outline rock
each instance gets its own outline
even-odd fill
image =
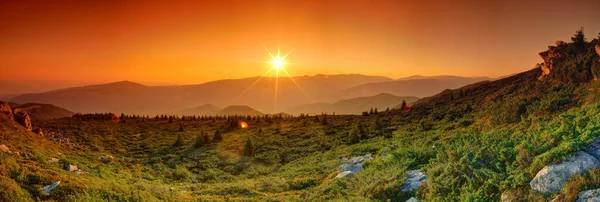
[[[596,44],[595,46],[595,50],[598,55],[600,56],[600,44]]]
[[[72,165],[70,164],[66,166],[65,169],[66,171],[71,172],[79,170],[77,169],[79,168],[75,165]]]
[[[60,160],[56,158],[55,158],[51,158],[47,161],[50,163],[56,163]]]
[[[595,190],[591,190],[583,191],[578,193],[578,197],[577,202],[600,202],[600,189],[593,189]]]
[[[364,159],[367,160],[371,160],[373,156],[372,154],[368,154],[364,156]]]
[[[579,151],[558,164],[553,163],[545,167],[538,172],[534,178],[530,183],[531,188],[535,191],[540,193],[549,194],[559,192],[563,187],[569,177],[576,174],[581,174],[587,172],[588,170],[600,167],[600,161],[593,156],[582,151]]]
[[[388,155],[388,153],[384,153],[386,152],[380,154],[382,155],[380,156],[384,157]]]
[[[591,155],[597,158],[598,159],[600,159],[600,136],[599,136],[586,148],[585,152],[586,152]]]
[[[356,176],[354,175],[356,174],[351,171],[345,171],[340,173],[334,178],[350,178],[354,176]]]
[[[504,191],[501,195],[500,201],[503,202],[510,202],[515,201],[515,200],[511,193],[507,191]]]
[[[45,136],[44,135],[42,128],[35,128],[37,129],[33,130],[33,132],[41,136]]]
[[[361,163],[357,163],[359,164],[344,164],[340,166],[340,172],[351,171],[355,173],[361,171],[363,167],[363,164]]]
[[[115,158],[111,155],[101,155],[100,157],[99,155],[99,160],[100,160],[105,163],[109,163],[113,161]]]
[[[0,146],[0,151],[5,152],[10,152],[9,148],[5,145],[3,144],[1,145]]]
[[[363,157],[352,157],[350,160],[351,163],[354,164],[361,163],[365,161],[365,158]]]
[[[0,113],[4,114],[8,116],[10,120],[14,120],[13,111],[10,106],[7,102],[0,101]]]
[[[421,185],[427,181],[427,178],[424,173],[419,170],[409,170],[411,171],[407,171],[407,179],[405,183],[403,185],[401,189],[401,192],[411,192],[417,190]]]
[[[413,197],[412,197],[405,202],[421,202],[419,200]]]
[[[29,115],[26,112],[19,109],[15,109],[13,112],[15,121],[17,122],[24,127],[29,131],[32,131],[31,119]]]
[[[553,46],[548,46],[548,51],[540,52],[539,55],[544,61],[544,62],[541,66],[542,71],[542,75],[539,77],[542,78],[550,73],[556,60],[561,58],[561,54],[557,51],[557,47]]]
[[[50,195],[50,191],[51,191],[57,187],[60,183],[60,181],[58,181],[52,184],[48,185],[47,185],[43,187],[43,192],[45,196]]]

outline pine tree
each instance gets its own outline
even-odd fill
[[[328,123],[327,118],[327,114],[323,114],[322,116],[321,123],[323,125],[327,125]]]
[[[203,141],[205,145],[210,144],[210,138],[208,134],[208,132],[204,132],[202,136]]]
[[[575,45],[582,46],[586,43],[586,39],[584,35],[584,29],[582,26],[579,30],[578,29],[572,38],[571,36],[571,39]]]
[[[205,133],[203,132],[205,131],[201,131],[200,135],[196,138],[194,146],[196,148],[198,148],[206,144],[204,140]]]
[[[347,134],[349,143],[354,144],[359,143],[361,138],[359,131],[356,127],[352,130],[352,132],[348,134],[348,132],[345,133]]]
[[[215,132],[213,139],[213,140],[218,142],[222,141],[222,139],[221,132],[217,129]]]
[[[251,137],[249,137],[246,141],[244,145],[244,156],[250,157],[254,156],[255,148]]]
[[[407,108],[407,104],[405,100],[402,101],[401,110],[406,110]]]
[[[183,146],[184,145],[184,141],[181,135],[182,134],[179,134],[176,141],[173,145],[175,147]]]
[[[184,131],[183,124],[180,124],[180,126],[179,131],[182,132]]]

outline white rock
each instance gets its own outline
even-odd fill
[[[43,187],[43,194],[46,195],[50,195],[50,192],[57,187],[60,183],[60,181],[58,181],[52,184],[48,185],[47,185]]]
[[[553,163],[545,167],[538,172],[535,177],[530,183],[531,188],[535,191],[540,193],[549,194],[559,192],[563,187],[569,177],[576,174],[581,174],[587,172],[588,170],[600,167],[600,161],[594,157],[587,153],[580,151],[558,164]]]
[[[411,171],[407,171],[407,179],[405,183],[403,185],[401,189],[401,192],[405,192],[404,193],[413,191],[418,189],[421,185],[422,184],[427,181],[427,178],[424,173],[419,170],[409,170]]]
[[[346,172],[342,172],[338,174],[335,178],[349,178],[354,176],[356,174],[351,171],[344,171]]]
[[[419,200],[413,197],[412,197],[405,202],[421,202]]]

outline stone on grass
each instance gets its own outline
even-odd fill
[[[405,202],[421,202],[419,200],[413,197],[412,197]]]
[[[350,178],[354,176],[356,174],[351,171],[345,171],[340,173],[334,178]]]
[[[57,187],[60,183],[60,181],[58,181],[49,185],[44,186],[43,189],[43,194],[46,195],[50,195],[50,192]]]
[[[363,167],[363,164],[361,163],[357,163],[359,164],[344,164],[340,166],[340,172],[351,171],[355,173],[361,171]]]
[[[5,152],[9,152],[10,151],[8,147],[6,145],[2,144],[1,146],[0,144],[0,151]]]
[[[78,169],[79,168],[75,165],[72,165],[70,164],[66,166],[65,169],[69,172],[77,171]]]
[[[411,192],[417,190],[421,185],[427,181],[427,178],[424,173],[419,170],[409,170],[411,171],[407,171],[407,179],[405,183],[403,185],[401,189],[401,192]]]
[[[577,202],[600,202],[600,189],[593,189],[595,190],[591,190],[583,191],[578,193],[578,197]]]
[[[550,194],[558,192],[562,189],[569,177],[576,174],[581,174],[595,168],[600,167],[600,161],[593,156],[583,151],[580,151],[569,157],[560,163],[557,164],[553,163],[545,167],[538,172],[534,178],[530,183],[531,189],[539,193]]]

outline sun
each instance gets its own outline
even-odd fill
[[[274,57],[272,62],[271,62],[273,65],[273,67],[281,70],[283,67],[285,63],[284,59],[279,57],[275,58]]]

